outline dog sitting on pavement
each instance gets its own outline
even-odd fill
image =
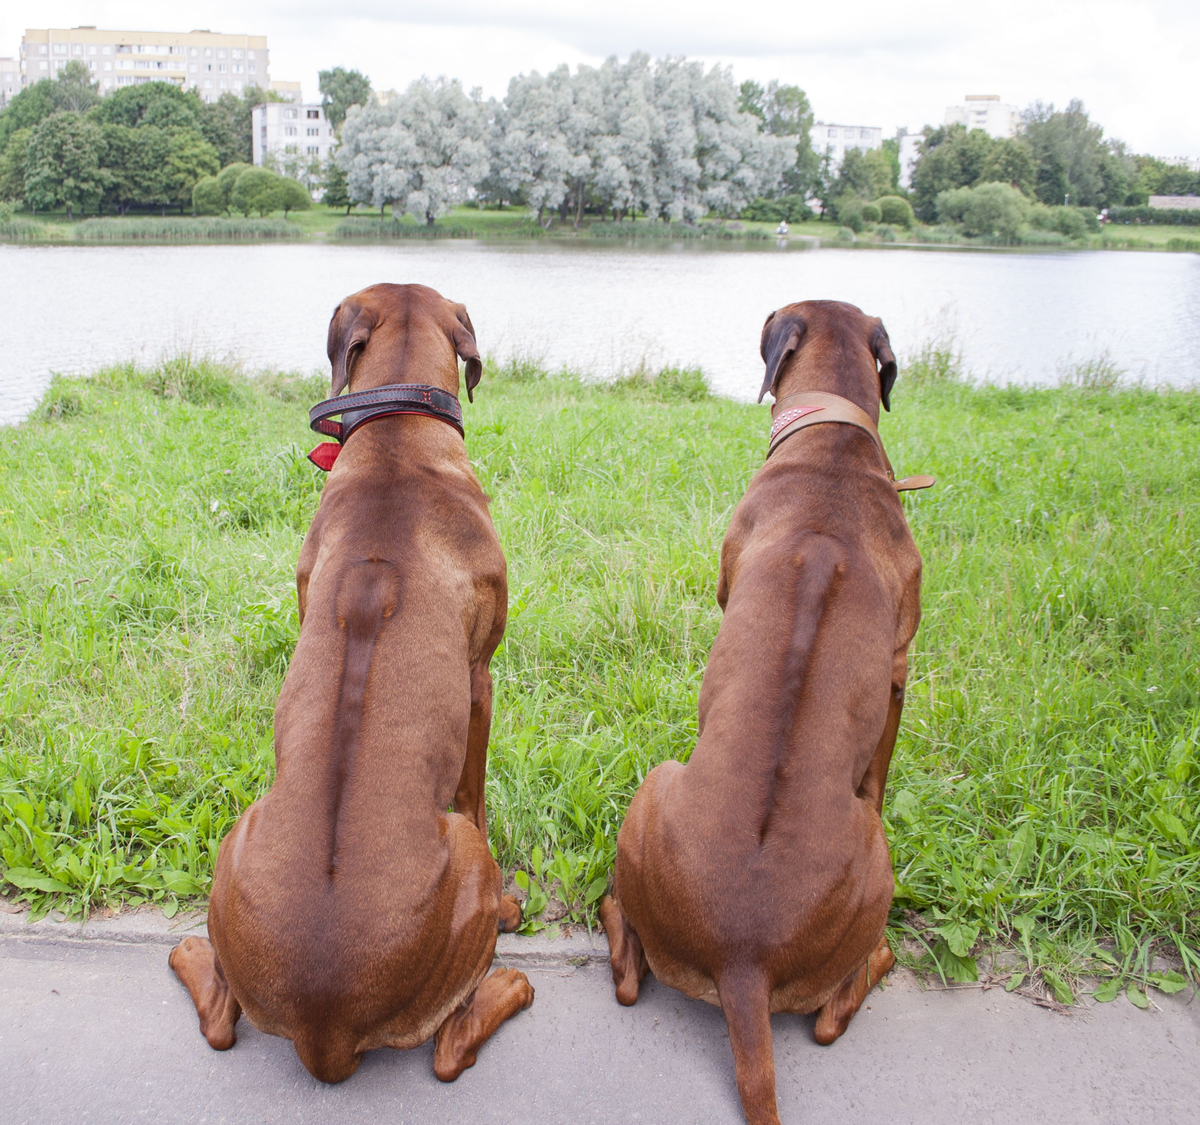
[[[667,761],[648,773],[619,832],[613,891],[601,906],[618,1001],[633,1005],[646,970],[687,995],[721,1006],[727,1020],[742,1108],[751,1125],[778,1123],[770,1013],[817,1013],[816,1040],[827,1045],[841,1036],[869,990],[895,963],[884,932],[895,883],[881,817],[885,785],[904,700],[908,648],[918,625],[921,561],[896,492],[933,483],[928,477],[896,482],[876,430],[880,401],[887,409],[897,365],[883,324],[847,303],[815,301],[786,306],[767,317],[760,345],[766,369],[762,392],[776,396],[768,457],[736,508],[722,548],[717,598],[725,614],[700,689],[698,738],[689,762]]]
[[[327,337],[334,397],[313,410],[314,427],[340,440],[314,449],[312,460],[331,471],[296,570],[301,632],[275,710],[276,777],[269,793],[249,807],[220,845],[209,909],[209,940],[187,938],[172,951],[169,964],[191,993],[207,1042],[219,1051],[233,1046],[241,1011],[262,1031],[290,1038],[305,1068],[322,1081],[339,1082],[352,1074],[368,1049],[415,1047],[435,1035],[434,1071],[444,1082],[457,1078],[500,1024],[533,1002],[533,990],[524,974],[507,968],[490,972],[498,930],[512,931],[520,924],[520,907],[501,892],[501,872],[488,847],[484,788],[492,699],[489,662],[504,632],[507,609],[506,563],[481,489],[467,458],[457,397],[461,357],[469,396],[479,382],[482,364],[468,312],[423,285],[375,285],[346,298],[334,312]]]

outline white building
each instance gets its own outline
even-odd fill
[[[0,58],[0,107],[6,106],[9,102],[21,89],[19,61],[14,58]]]
[[[71,61],[80,61],[89,68],[103,95],[117,88],[164,80],[184,89],[194,89],[205,102],[216,101],[224,92],[239,95],[248,87],[270,88],[267,37],[217,33],[206,30],[183,32],[110,31],[82,25],[72,29],[27,29],[22,39],[19,62],[22,88],[55,76]]]
[[[966,95],[964,105],[946,107],[945,125],[962,124],[969,130],[982,129],[992,138],[1012,137],[1016,135],[1019,122],[1019,113],[1016,106],[1001,103],[999,95]]]
[[[864,152],[882,147],[882,127],[847,125],[817,121],[812,128],[812,147],[818,155],[829,152],[833,169],[839,168],[846,152],[851,149],[858,149]]]
[[[302,181],[319,200],[321,171],[337,143],[333,130],[326,119],[321,103],[266,102],[252,108],[252,157],[254,165],[269,166],[280,173]]]
[[[909,133],[905,130],[898,135],[898,156],[900,168],[898,182],[900,187],[907,189],[911,187],[914,166],[919,156],[919,147],[924,139],[924,133]]]

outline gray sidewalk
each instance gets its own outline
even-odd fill
[[[0,915],[0,1119],[7,1125],[56,1125],[71,1122],[313,1122],[429,1123],[448,1122],[740,1122],[728,1040],[720,1012],[649,981],[635,1008],[617,1005],[600,945],[581,937],[556,944],[506,937],[505,959],[526,969],[538,994],[533,1007],[506,1024],[481,1051],[477,1065],[449,1086],[433,1078],[430,1045],[410,1052],[373,1051],[350,1080],[338,1087],[322,1086],[304,1071],[287,1041],[260,1034],[243,1018],[236,1047],[224,1055],[211,1051],[200,1036],[190,1000],[167,969],[168,926],[144,915],[89,926],[84,940],[78,927],[44,923],[27,929],[22,916]],[[895,972],[836,1044],[824,1049],[812,1042],[812,1018],[774,1017],[779,1106],[784,1122],[921,1122],[1183,1123],[1200,1119],[1200,998],[1155,996],[1156,1008],[1143,1013],[1122,1000],[1060,1015],[998,990],[925,991],[910,974]]]

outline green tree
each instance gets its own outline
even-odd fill
[[[154,81],[138,85],[118,88],[103,98],[90,110],[89,115],[98,124],[119,124],[132,127],[155,126],[162,128],[181,128],[201,131],[201,108],[203,104],[194,92],[185,92],[170,82]]]
[[[207,176],[198,181],[194,186],[192,200],[194,213],[201,215],[215,215],[227,212],[226,202],[223,198],[217,176]]]
[[[794,163],[783,174],[783,194],[805,194],[816,188],[820,159],[813,149],[811,135],[813,116],[808,98],[801,87],[770,81],[766,87],[747,79],[739,88],[739,111],[759,118],[761,131],[774,136],[796,137],[796,157]]]
[[[1033,195],[1036,171],[1032,154],[1027,143],[1022,138],[998,138],[994,143],[980,173],[980,179],[984,182],[999,182],[1008,183],[1029,197]]]
[[[321,201],[328,207],[345,207],[347,216],[352,203],[349,195],[345,171],[341,167],[332,153],[325,164],[323,183],[324,193]]]
[[[24,199],[25,193],[24,184],[29,142],[33,132],[32,127],[25,127],[12,134],[0,155],[0,200],[17,201]]]
[[[252,211],[257,211],[260,217],[284,208],[285,186],[284,178],[266,168],[252,167],[242,172],[235,181],[230,199],[232,207],[248,217]]]
[[[852,148],[846,150],[838,170],[833,192],[835,198],[851,195],[864,199],[873,198],[875,194],[871,168],[867,161],[866,156],[860,149]]]
[[[1006,183],[984,183],[974,187],[962,187],[941,193],[936,200],[937,220],[944,222],[961,222],[969,234],[998,238],[1008,241],[1014,240],[1021,226],[1029,220],[1030,202],[1019,190]]]
[[[24,196],[33,208],[50,209],[60,205],[66,207],[68,219],[73,220],[75,209],[98,204],[104,187],[101,157],[103,142],[100,128],[76,114],[61,111],[45,119],[34,129],[29,141],[25,171]]]
[[[914,221],[913,209],[907,200],[902,197],[894,195],[885,195],[876,200],[881,212],[881,219],[884,223],[894,226],[911,227]]]
[[[936,199],[942,192],[978,183],[995,143],[983,130],[969,130],[957,123],[934,129],[926,126],[925,138],[913,170],[912,185],[913,204],[917,217],[927,222],[933,221],[937,214]]]
[[[369,78],[357,70],[335,67],[330,70],[319,71],[319,89],[322,95],[322,104],[326,119],[338,135],[349,108],[354,105],[364,105],[370,99],[371,89]]]
[[[870,183],[869,198],[873,199],[896,191],[899,171],[898,156],[894,164],[888,152],[882,149],[870,149],[862,155]]]
[[[223,209],[228,213],[232,208],[232,194],[237,181],[241,174],[253,168],[252,164],[240,162],[223,167],[217,177],[218,185],[220,189]]]
[[[252,135],[252,111],[255,106],[265,103],[287,100],[280,95],[257,86],[246,87],[241,96],[227,92],[211,103],[202,104],[200,112],[200,128],[205,138],[216,149],[222,167],[235,162],[250,162],[253,158]]]
[[[60,71],[55,80],[57,86],[56,97],[59,109],[77,113],[83,113],[100,100],[99,85],[94,81],[88,68],[82,61],[72,60]]]
[[[43,79],[19,91],[0,114],[0,149],[5,148],[11,136],[20,129],[33,128],[59,109],[57,84],[52,79]]]
[[[1035,189],[1038,198],[1046,204],[1063,204],[1069,196],[1070,204],[1099,207],[1121,204],[1129,190],[1132,166],[1121,145],[1106,140],[1101,126],[1092,123],[1082,103],[1075,98],[1061,111],[1037,101],[1023,113],[1023,135],[1030,148],[1036,166]],[[1110,193],[1119,193],[1122,198],[1110,198]]]
[[[166,181],[172,200],[184,207],[192,202],[194,187],[201,178],[217,173],[220,167],[217,151],[197,130],[175,130],[169,136],[165,164]]]
[[[312,207],[312,198],[307,188],[297,180],[280,176],[279,199],[286,218],[290,210],[306,210]]]

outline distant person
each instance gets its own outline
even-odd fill
[[[789,232],[789,228],[786,220],[781,220],[781,221],[775,232],[777,236],[787,236]]]

